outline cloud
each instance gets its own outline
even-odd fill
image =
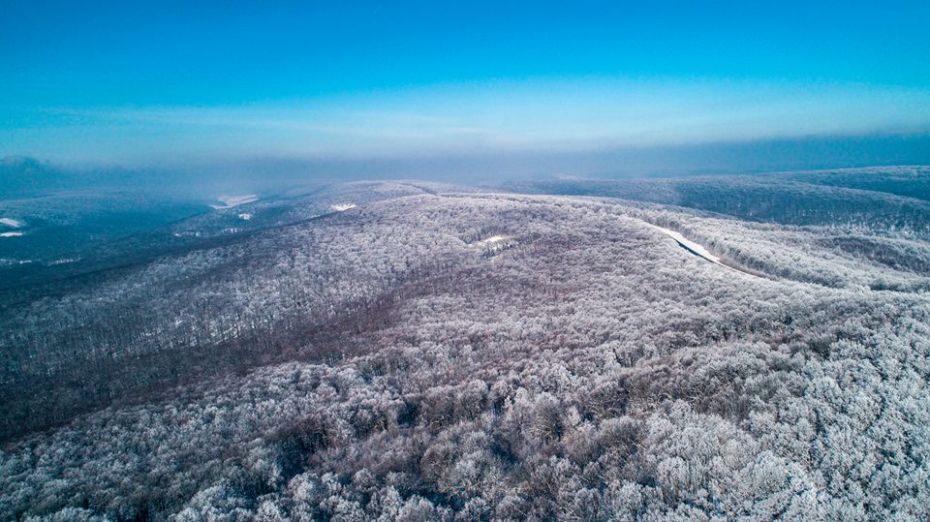
[[[2,154],[25,154],[62,159],[114,158],[128,160],[173,155],[234,157],[261,154],[269,155],[357,157],[538,150],[578,151],[617,147],[643,147],[882,132],[918,132],[930,129],[930,92],[924,89],[852,84],[688,80],[587,78],[579,80],[543,80],[442,85],[385,92],[364,92],[309,99],[283,100],[233,106],[58,107],[37,109],[12,121]]]

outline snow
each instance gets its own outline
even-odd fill
[[[481,240],[471,243],[471,245],[477,247],[497,249],[508,245],[500,244],[512,239],[510,236],[498,235],[493,235]]]
[[[749,275],[755,277],[760,277],[759,275],[731,265],[722,262],[719,257],[713,255],[705,248],[701,245],[688,239],[678,232],[649,223],[645,223],[649,226],[659,231],[673,239],[681,246],[693,254],[706,260],[712,263],[734,271]]]
[[[5,233],[0,233],[0,237],[20,237],[24,235],[24,233],[22,232],[3,232]]]
[[[488,252],[495,253],[510,247],[513,245],[511,236],[498,235],[494,235],[473,243],[472,246],[487,250]]]
[[[357,207],[357,205],[353,203],[339,203],[333,204],[329,207],[334,211],[341,212]]]
[[[226,195],[220,196],[216,199],[224,204],[222,205],[209,205],[215,209],[219,209],[232,208],[241,205],[257,201],[259,196],[253,194],[246,195],[228,196]]]
[[[46,264],[49,266],[55,266],[74,263],[81,260],[77,257],[72,258],[61,258],[51,261]]]
[[[706,260],[716,264],[721,264],[720,259],[709,252],[701,245],[686,238],[678,232],[655,225],[649,225],[675,240],[677,242],[683,247],[696,255]]]
[[[253,218],[253,214],[249,213],[241,213],[237,216],[241,219],[247,221],[251,220]]]
[[[24,223],[15,219],[9,218],[0,218],[0,225],[4,225],[13,228],[18,228],[23,227]]]
[[[9,266],[29,264],[33,263],[34,261],[30,259],[22,259],[4,258],[0,258],[0,266]]]

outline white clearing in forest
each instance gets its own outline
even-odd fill
[[[10,218],[0,218],[0,225],[4,225],[13,228],[21,228],[24,224],[23,222]]]
[[[645,223],[649,226],[659,231],[673,239],[682,247],[693,254],[706,260],[712,263],[734,271],[749,275],[755,277],[762,277],[762,276],[722,262],[718,257],[713,255],[701,245],[688,239],[678,232],[649,223]]]
[[[20,237],[24,235],[24,233],[22,232],[3,232],[5,233],[0,233],[0,237]]]
[[[499,235],[495,235],[487,238],[476,243],[482,245],[489,245],[502,242],[510,238],[507,236]]]
[[[357,205],[353,203],[339,203],[333,204],[329,207],[334,211],[341,212],[357,207]]]
[[[253,214],[249,213],[241,213],[237,216],[241,219],[247,221],[251,220],[253,216]]]
[[[258,196],[254,194],[248,194],[250,195],[228,196],[220,196],[216,199],[224,204],[222,205],[209,205],[215,209],[222,209],[235,207],[244,204],[254,202],[258,200]]]
[[[694,254],[706,260],[716,264],[721,264],[720,259],[709,252],[703,246],[688,239],[678,232],[655,225],[649,224],[649,225],[675,240],[678,244]]]

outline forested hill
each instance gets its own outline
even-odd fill
[[[218,209],[94,253],[92,271],[41,274],[44,283],[0,291],[2,436],[6,443],[0,453],[0,519],[97,520],[612,520],[883,520],[925,520],[930,514],[930,217],[925,199],[895,173],[895,194],[822,172],[813,177],[731,178],[627,182],[551,181],[483,191],[422,182],[344,183]],[[685,249],[661,229],[674,231],[721,260],[716,264]],[[132,264],[112,260],[132,253]],[[924,170],[911,178],[925,184]]]
[[[896,167],[890,168],[855,169],[747,176],[703,177],[619,181],[570,179],[547,181],[504,183],[503,187],[515,192],[609,197],[673,205],[727,215],[747,220],[791,225],[837,227],[869,234],[886,233],[899,237],[930,239],[930,167]]]

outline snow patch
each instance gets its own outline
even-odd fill
[[[719,257],[712,254],[701,245],[688,239],[681,234],[675,231],[649,223],[645,223],[649,226],[661,232],[674,240],[681,246],[693,254],[706,260],[714,264],[719,265],[728,269],[755,277],[761,277],[761,276],[738,267],[722,262]]]
[[[701,245],[686,238],[678,232],[655,225],[649,224],[652,227],[675,240],[677,242],[683,247],[696,255],[706,260],[716,264],[722,264],[717,256],[715,256],[708,251]]]
[[[499,235],[495,235],[487,238],[478,242],[478,244],[482,244],[484,245],[498,243],[510,238],[507,236]]]
[[[237,216],[241,219],[245,221],[249,221],[253,218],[253,214],[249,213],[241,213]]]
[[[20,237],[24,235],[25,234],[21,232],[16,231],[18,232],[8,232],[0,233],[0,237]]]
[[[0,224],[13,228],[21,228],[24,224],[23,222],[15,219],[9,218],[0,218]]]
[[[74,263],[80,260],[79,256],[72,258],[62,258],[50,261],[46,264],[49,266],[54,266]]]
[[[216,199],[224,204],[222,205],[209,205],[215,209],[221,209],[232,208],[241,205],[254,202],[258,200],[258,196],[254,194],[245,195],[229,196],[226,195],[220,196]]]
[[[472,246],[483,250],[485,255],[493,255],[510,248],[516,245],[511,236],[498,235],[494,235],[473,243]]]
[[[34,263],[34,261],[30,259],[22,259],[4,258],[0,258],[0,266],[11,266],[29,264]]]
[[[333,211],[342,212],[357,207],[357,205],[353,203],[338,203],[330,205],[330,207]]]

